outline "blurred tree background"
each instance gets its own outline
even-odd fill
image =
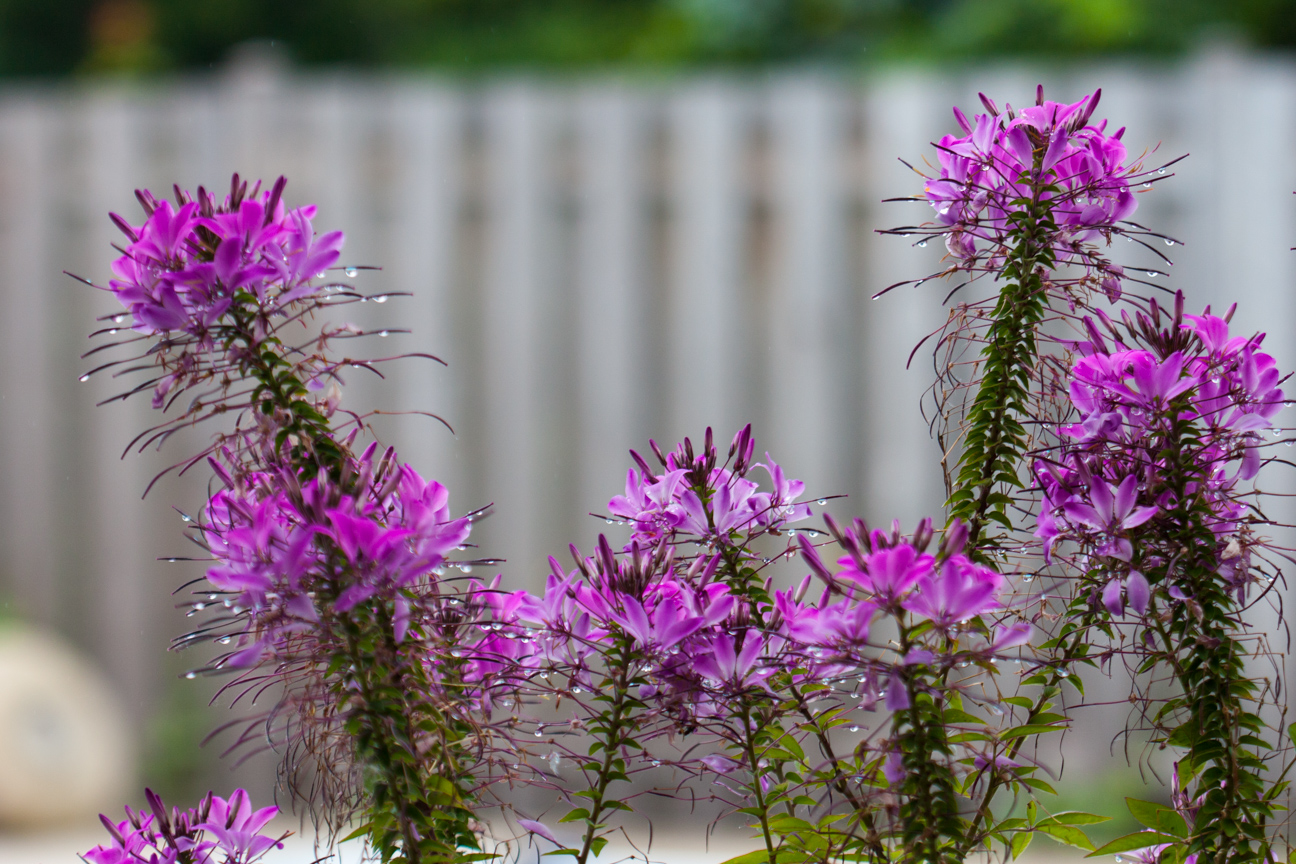
[[[274,40],[302,66],[339,65],[376,68],[432,68],[461,73],[506,68],[573,70],[606,67],[746,67],[780,64],[863,65],[902,59],[935,61],[1009,56],[1058,59],[1123,54],[1173,55],[1190,49],[1207,32],[1220,31],[1259,48],[1296,46],[1296,0],[196,0],[0,0],[0,74],[10,77],[44,77],[111,72],[141,74],[203,69],[222,62],[231,46],[249,40]]]

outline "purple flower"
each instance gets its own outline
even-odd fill
[[[1015,113],[1010,106],[1002,113],[986,99],[989,112],[970,119],[956,107],[953,113],[964,135],[947,135],[936,143],[939,174],[926,180],[923,193],[932,206],[955,268],[981,270],[980,260],[999,261],[1012,241],[1015,215],[1033,198],[1032,188],[1044,188],[1043,199],[1049,203],[1057,230],[1047,240],[1059,264],[1076,264],[1097,272],[1108,295],[1119,295],[1122,271],[1096,255],[1092,242],[1108,238],[1119,222],[1130,217],[1138,205],[1130,189],[1140,165],[1126,165],[1126,150],[1120,139],[1124,130],[1106,134],[1106,121],[1092,126],[1089,121],[1101,91],[1071,104],[1044,101]],[[1035,154],[1042,150],[1042,158],[1037,169]]]
[[[1091,485],[1089,501],[1072,500],[1063,505],[1064,512],[1072,522],[1082,524],[1111,535],[1109,540],[1099,549],[1098,553],[1129,562],[1133,551],[1130,541],[1119,533],[1142,525],[1156,515],[1158,508],[1154,506],[1137,506],[1138,490],[1138,478],[1131,475],[1126,477],[1114,488],[1097,477]]]
[[[938,570],[919,579],[913,592],[902,604],[905,609],[927,617],[941,630],[1001,607],[996,597],[1004,582],[1003,576],[991,569],[974,564],[963,556],[959,555],[948,558]]]

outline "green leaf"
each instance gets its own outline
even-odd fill
[[[1145,831],[1123,836],[1095,850],[1085,857],[1090,858],[1145,848],[1160,844],[1177,842],[1178,838],[1152,831]]]
[[[1110,821],[1112,817],[1104,816],[1078,811],[1066,811],[1052,815],[1047,821],[1051,821],[1065,825],[1074,825],[1095,824]]]
[[[1032,842],[1034,834],[1030,831],[1024,831],[1014,835],[1011,845],[1011,858],[1019,858],[1026,850]]]
[[[1070,825],[1057,824],[1046,820],[1036,825],[1036,830],[1047,834],[1056,840],[1070,846],[1088,851],[1093,851],[1094,847],[1081,829]]]
[[[769,857],[767,850],[760,849],[726,860],[721,864],[767,864]]]

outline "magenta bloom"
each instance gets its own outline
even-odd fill
[[[272,848],[282,849],[284,836],[274,837],[260,832],[280,810],[272,806],[253,811],[246,791],[239,789],[227,801],[209,793],[197,808],[184,811],[172,807],[169,811],[158,796],[150,790],[145,791],[152,813],[136,812],[126,807],[127,819],[116,823],[105,816],[99,817],[110,835],[110,841],[86,852],[83,857],[94,864],[176,864],[182,860],[196,864],[253,864]]]
[[[862,569],[859,562],[854,556],[844,556],[837,563],[844,568],[838,575],[855,581],[884,604],[895,603],[902,597],[918,582],[932,572],[935,558],[928,554],[919,554],[911,545],[900,545],[896,547],[881,549],[864,557]]]
[[[975,269],[981,259],[989,259],[991,269],[1004,256],[1014,224],[1012,218],[1031,197],[1032,185],[1053,188],[1044,194],[1059,230],[1049,239],[1059,263],[1072,263],[1099,270],[1108,294],[1119,295],[1120,269],[1096,257],[1089,247],[1096,240],[1109,238],[1118,223],[1129,218],[1138,206],[1130,187],[1141,166],[1126,164],[1127,154],[1121,139],[1124,129],[1108,135],[1105,122],[1089,124],[1101,90],[1070,105],[1043,100],[1016,113],[1010,104],[1002,113],[992,101],[982,96],[987,112],[970,119],[956,107],[953,112],[963,134],[946,136],[936,143],[940,172],[925,182],[924,195],[932,205],[950,254],[961,268]],[[1036,166],[1036,149],[1043,149],[1043,160]]]
[[[1004,582],[1003,576],[988,568],[974,564],[961,555],[949,557],[936,571],[919,579],[915,589],[902,603],[905,609],[928,618],[939,628],[943,630],[1001,607],[996,597]]]
[[[316,239],[311,222],[316,210],[312,205],[287,211],[281,197],[284,183],[282,177],[272,190],[253,189],[249,198],[219,206],[201,189],[197,201],[186,193],[186,202],[176,210],[168,200],[157,201],[147,192],[140,193],[149,215],[143,225],[136,228],[114,213],[113,220],[131,241],[112,267],[115,277],[108,287],[132,314],[136,331],[153,334],[181,329],[196,336],[215,326],[232,302],[235,290],[251,290],[261,303],[280,307],[317,291],[313,279],[337,262],[344,239],[341,232],[332,232]]]

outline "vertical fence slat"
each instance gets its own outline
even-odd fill
[[[725,443],[743,421],[748,368],[744,336],[750,332],[741,286],[744,201],[741,189],[744,148],[744,91],[718,82],[699,82],[673,94],[670,115],[672,183],[671,273],[668,358],[670,443],[686,435],[699,439],[707,425],[714,427],[719,440]]]
[[[578,167],[579,222],[576,237],[576,296],[579,434],[579,512],[603,512],[611,495],[620,493],[627,462],[626,449],[647,445],[635,437],[643,431],[647,389],[645,358],[649,340],[646,324],[645,279],[647,225],[643,167],[647,159],[645,108],[638,93],[618,86],[583,91],[578,98],[576,159]]]
[[[155,419],[150,413],[147,394],[87,410],[92,425],[83,439],[90,459],[89,491],[93,517],[89,533],[94,552],[87,561],[94,602],[91,630],[100,658],[121,688],[134,720],[147,716],[158,663],[150,612],[157,607],[155,558],[165,552],[152,542],[145,527],[146,507],[138,501],[158,460],[131,453],[121,459],[125,444]],[[119,235],[107,218],[108,211],[125,211],[140,180],[138,167],[144,144],[139,105],[115,90],[91,93],[82,104],[79,135],[85,149],[85,194],[77,198],[84,224],[85,250],[95,263],[88,274],[103,284],[108,274],[108,256]],[[97,401],[140,383],[135,376],[119,379],[98,375],[83,392],[83,399]],[[106,296],[91,296],[79,305],[85,312],[83,333],[92,327],[94,314],[120,310],[116,303]]]
[[[518,84],[491,91],[485,102],[487,232],[482,303],[485,329],[482,335],[484,482],[487,496],[496,503],[496,516],[481,527],[486,551],[509,559],[509,572],[519,575],[540,569],[537,563],[548,504],[544,499],[541,459],[545,453],[543,404],[557,382],[545,375],[543,343],[552,336],[543,330],[552,252],[546,206],[550,202],[547,157],[552,134],[552,121],[545,98],[531,86]]]
[[[438,414],[456,429],[462,429],[466,366],[463,335],[455,325],[454,282],[458,261],[458,220],[462,198],[462,107],[457,95],[448,90],[410,83],[396,90],[390,109],[392,145],[388,179],[391,198],[391,221],[383,263],[391,290],[411,293],[412,297],[396,299],[385,308],[407,322],[412,335],[393,342],[393,349],[431,353],[447,362],[448,368],[424,359],[405,360],[388,370],[400,388],[399,410],[429,411]],[[457,512],[470,503],[463,462],[464,442],[434,420],[417,415],[399,418],[394,441],[407,461],[449,487]]]
[[[855,436],[842,428],[848,416],[850,392],[839,385],[838,377],[844,370],[838,358],[847,345],[842,328],[844,310],[852,307],[844,290],[845,266],[844,198],[841,173],[843,152],[842,106],[834,89],[815,79],[791,79],[775,86],[770,99],[776,263],[768,306],[770,363],[767,372],[770,453],[793,469],[791,475],[804,479],[812,495],[844,492],[842,445]]]
[[[0,284],[4,313],[0,350],[6,381],[0,396],[0,440],[6,442],[2,453],[5,494],[0,497],[0,522],[3,526],[3,582],[17,603],[16,612],[48,625],[59,619],[57,558],[44,543],[33,541],[44,536],[55,519],[53,492],[55,444],[47,433],[56,419],[51,400],[55,353],[70,341],[54,331],[50,292],[31,288],[49,285],[52,262],[49,234],[55,214],[46,184],[52,162],[47,151],[53,146],[52,112],[49,105],[35,99],[17,99],[0,106],[0,207],[4,221],[0,231],[0,260],[5,261],[5,278]]]
[[[864,446],[864,498],[860,508],[871,522],[886,524],[897,517],[908,530],[922,517],[938,513],[943,499],[938,449],[918,408],[931,378],[929,346],[919,350],[912,368],[905,369],[909,351],[945,318],[939,302],[948,288],[939,283],[897,289],[878,299],[865,301],[861,333],[865,341],[859,377],[867,405],[862,438]],[[931,79],[909,77],[880,80],[865,98],[864,113],[869,139],[869,197],[873,200],[914,194],[922,180],[896,161],[897,154],[912,161],[925,156],[948,109]],[[922,277],[938,269],[941,250],[915,248],[904,238],[874,235],[869,242],[867,297],[898,281]],[[870,221],[875,225],[913,224],[929,218],[921,203],[908,203],[876,207]]]

